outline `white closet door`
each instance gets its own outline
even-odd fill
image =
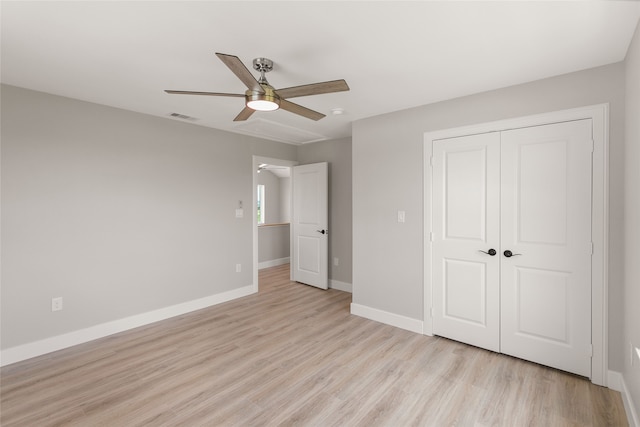
[[[591,238],[592,126],[590,120],[576,121],[435,141],[433,145],[432,279],[433,287],[433,326],[435,334],[585,376],[591,376]],[[497,252],[494,256],[487,254],[492,248]]]
[[[590,119],[502,132],[501,227],[501,352],[588,377],[591,373],[591,197],[592,136]],[[508,250],[517,255],[507,257],[503,253]]]
[[[432,272],[433,288],[433,325],[435,334],[499,352],[499,272],[500,254],[490,255],[481,251],[494,253],[499,251],[499,240],[500,140],[499,133],[483,134],[435,141],[433,148],[433,268]]]

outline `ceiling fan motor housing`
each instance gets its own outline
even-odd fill
[[[267,84],[261,84],[262,88],[264,89],[264,93],[260,93],[255,91],[249,90],[245,92],[246,99],[246,103],[251,109],[251,103],[256,102],[273,103],[278,106],[275,108],[269,108],[269,110],[274,110],[280,108],[280,98],[275,92],[274,88]],[[266,107],[262,107],[262,111],[267,111]]]

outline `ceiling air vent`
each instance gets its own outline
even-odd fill
[[[187,115],[182,114],[174,112],[169,114],[170,117],[176,118],[184,120],[187,120],[194,121],[198,119]]]

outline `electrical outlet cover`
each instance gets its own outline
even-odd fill
[[[57,298],[52,298],[51,303],[51,311],[59,311],[63,309],[63,298],[61,297],[55,297]]]

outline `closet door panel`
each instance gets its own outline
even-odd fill
[[[501,133],[501,314],[501,352],[585,376],[591,376],[590,350],[591,338],[591,165],[592,144],[590,120],[577,121],[505,131]],[[513,256],[505,256],[505,251],[511,251]]]
[[[434,333],[449,338],[499,352],[499,256],[486,254],[491,248],[497,253],[499,241],[499,178],[500,173],[499,134],[490,133],[450,139],[434,142],[433,161],[433,195],[434,199],[433,226],[433,265]]]

